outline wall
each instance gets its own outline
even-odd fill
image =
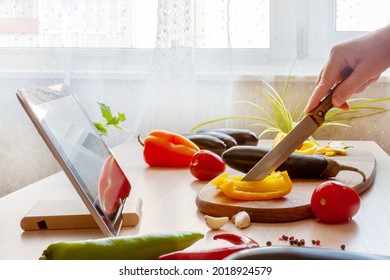
[[[0,157],[1,161],[0,174],[0,197],[59,171],[60,167],[38,134],[19,103],[15,95],[17,89],[58,83],[62,80],[48,79],[0,79],[1,83],[0,94],[0,128],[1,132],[0,143]],[[245,77],[231,84],[220,81],[198,81],[195,88],[198,96],[192,105],[193,109],[187,117],[185,123],[179,122],[181,116],[176,113],[180,108],[171,108],[170,112],[166,111],[168,115],[163,123],[159,122],[159,126],[163,125],[168,129],[180,132],[188,132],[192,126],[201,122],[219,117],[235,115],[259,115],[259,109],[237,102],[242,100],[253,101],[267,109],[267,106],[259,95],[252,90],[257,87],[262,90],[264,85],[261,81],[249,77]],[[141,92],[144,85],[140,80],[72,80],[71,85],[93,120],[100,119],[100,114],[96,101],[102,101],[112,106],[113,111],[124,111],[129,119],[124,125],[132,126],[131,120],[137,119],[138,108],[143,104]],[[390,143],[387,138],[389,113],[350,121],[350,128],[324,128],[315,134],[316,139],[351,140],[375,140],[388,154],[390,150]],[[295,106],[297,101],[302,99],[302,108],[313,90],[314,78],[301,77],[293,77],[289,83],[286,99],[287,106]],[[390,81],[384,78],[371,86],[360,96],[373,98],[390,97]],[[278,92],[282,91],[284,84],[284,77],[273,77],[267,79]],[[215,124],[214,126],[224,126],[245,127],[252,122],[241,120]],[[119,138],[111,138],[110,146],[125,141],[122,134]],[[152,112],[146,110],[141,111],[148,115],[142,116],[141,121],[146,120]],[[233,91],[232,97],[224,94],[232,85]],[[255,125],[252,129],[258,133],[262,130]],[[142,133],[146,133],[152,127],[144,127]],[[388,102],[381,105],[390,108]],[[271,134],[265,138],[272,138]],[[160,118],[157,113],[156,119]]]

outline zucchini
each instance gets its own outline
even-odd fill
[[[302,179],[324,179],[334,177],[341,171],[345,170],[357,172],[362,175],[364,182],[366,179],[364,172],[354,167],[346,165],[340,164],[334,160],[327,157],[321,156],[297,154],[292,154],[285,162],[276,169],[276,171],[287,171],[291,179],[297,178]],[[230,167],[241,172],[246,173],[250,171],[258,161],[259,161],[272,149],[263,147],[241,146],[237,146],[229,149],[222,154],[222,160]]]
[[[195,133],[199,133],[199,134],[207,132],[217,132],[226,134],[232,137],[236,140],[238,146],[239,145],[243,145],[256,146],[258,143],[258,138],[256,134],[252,131],[248,129],[228,128],[217,128],[215,129],[211,129],[199,130]]]

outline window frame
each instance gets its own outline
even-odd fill
[[[301,2],[306,2],[308,10],[306,30],[305,31],[308,37],[306,45],[307,48],[305,53],[306,57],[313,59],[322,59],[327,58],[332,47],[333,46],[344,41],[350,40],[357,37],[362,36],[368,33],[367,31],[336,31],[336,0],[331,1],[315,0],[310,1],[308,0],[298,0]],[[320,33],[322,37],[318,37]]]

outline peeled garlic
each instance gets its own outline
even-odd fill
[[[240,211],[242,212],[239,212],[232,217],[232,221],[237,228],[241,229],[249,227],[250,223],[250,217],[248,213],[244,211]]]
[[[214,217],[206,215],[205,218],[206,223],[209,228],[213,230],[217,230],[224,226],[229,220],[229,217]]]

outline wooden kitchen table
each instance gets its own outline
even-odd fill
[[[376,157],[376,177],[371,187],[361,195],[361,208],[351,222],[340,224],[323,224],[312,218],[286,223],[252,223],[250,227],[245,229],[238,229],[230,222],[223,227],[222,231],[233,232],[249,236],[256,240],[264,247],[268,240],[274,245],[281,245],[290,246],[287,242],[277,239],[283,235],[292,236],[306,240],[306,246],[312,246],[311,239],[320,240],[322,248],[339,249],[341,244],[345,244],[347,250],[352,251],[386,255],[390,255],[390,160],[388,154],[373,141],[346,141],[357,149],[369,151]],[[208,182],[201,182],[194,179],[188,169],[150,168],[144,163],[142,155],[142,148],[135,140],[114,148],[114,153],[131,182],[132,186],[132,195],[142,198],[142,215],[138,226],[122,228],[121,235],[131,235],[185,230],[198,231],[205,234],[205,238],[192,245],[191,250],[211,248],[226,246],[231,244],[221,240],[216,241],[211,238],[220,231],[210,231],[204,221],[204,214],[199,211],[195,202],[197,194]],[[38,259],[42,252],[50,243],[62,240],[75,240],[104,237],[99,229],[47,230],[23,231],[20,226],[20,221],[39,200],[52,200],[79,199],[71,184],[62,171],[53,175],[8,195],[0,199],[0,259],[10,260],[25,259]],[[262,141],[262,145],[271,145],[271,141]]]

